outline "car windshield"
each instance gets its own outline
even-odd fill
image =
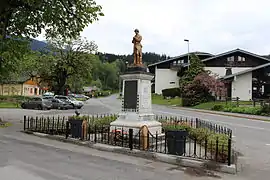
[[[76,99],[71,97],[69,97],[70,100],[75,101],[76,101]]]

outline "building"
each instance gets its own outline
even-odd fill
[[[0,84],[0,95],[4,95],[11,96],[15,95],[24,96],[37,96],[41,95],[46,92],[47,92],[48,88],[47,86],[41,86],[40,79],[37,77],[30,77],[32,78],[26,77],[21,77],[15,80],[11,80],[4,82]]]
[[[152,82],[152,92],[158,94],[162,94],[163,89],[179,87],[179,78],[177,74],[179,68],[187,65],[188,63],[188,54],[184,54],[173,58],[162,61],[149,65],[148,68],[150,73],[155,74],[155,78]],[[197,55],[200,59],[205,59],[213,56],[212,54],[201,52],[191,52]]]
[[[242,100],[250,100],[256,98],[269,98],[270,94],[270,59],[250,52],[239,49],[235,49],[230,51],[215,55],[212,55],[208,53],[196,53],[205,65],[205,69],[210,71],[218,76],[222,80],[226,83],[228,92],[228,97],[238,97]],[[185,59],[187,58],[187,54],[153,64],[149,66],[149,71],[155,74],[154,85],[153,89],[155,93],[160,94],[162,93],[162,89],[177,87],[179,87],[178,81],[180,77],[177,77],[178,66],[183,67],[187,66]],[[177,63],[180,61],[180,64]]]

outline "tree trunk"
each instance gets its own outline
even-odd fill
[[[58,73],[58,78],[56,82],[57,82],[56,89],[55,87],[56,91],[55,94],[60,95],[65,95],[65,87],[67,79],[67,71],[65,70],[62,71]]]

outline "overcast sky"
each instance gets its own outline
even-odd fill
[[[134,29],[138,28],[143,38],[143,52],[150,52],[163,53],[171,56],[175,56],[187,52],[187,44],[183,40],[190,39],[190,51],[201,51],[213,53],[221,53],[228,50],[239,48],[259,54],[270,54],[270,1],[264,0],[166,0],[95,0],[98,4],[102,5],[105,16],[100,18],[100,21],[90,25],[83,31],[82,36],[95,41],[99,47],[99,51],[118,54],[128,54],[132,53],[132,46],[131,41],[134,34]]]

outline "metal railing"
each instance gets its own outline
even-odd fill
[[[32,117],[24,116],[24,130],[27,131],[39,132],[54,135],[61,135],[67,138],[77,138],[83,141],[89,141],[95,143],[100,143],[132,149],[136,149],[145,151],[176,155],[181,156],[214,161],[221,163],[226,163],[230,166],[232,163],[232,130],[200,119],[185,119],[181,117],[156,116],[156,119],[160,121],[165,128],[168,125],[182,125],[186,126],[190,129],[188,133],[177,138],[177,134],[170,134],[164,127],[162,133],[150,133],[149,131],[145,133],[141,130],[129,129],[125,127],[111,127],[108,122],[105,124],[96,123],[102,121],[107,118],[113,120],[117,117],[117,115],[111,114],[109,115],[88,116],[88,119],[84,119],[87,123],[83,124],[83,123],[75,125],[65,117]]]

